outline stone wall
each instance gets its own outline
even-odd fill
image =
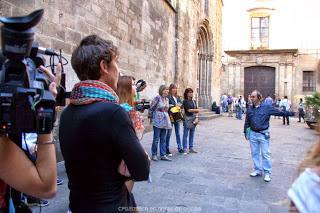
[[[195,88],[197,81],[195,77],[196,69],[196,44],[199,27],[206,17],[209,21],[214,51],[214,57],[212,81],[212,94],[216,99],[220,96],[221,44],[221,22],[222,0],[209,1],[209,13],[207,17],[204,12],[204,1],[192,0],[177,0],[177,7],[171,7],[166,0],[72,0],[68,1],[58,0],[1,0],[0,5],[0,16],[15,16],[24,15],[41,8],[46,10],[43,18],[36,28],[36,39],[41,46],[62,50],[68,60],[72,52],[81,39],[90,34],[96,34],[106,39],[112,40],[120,49],[119,69],[123,74],[132,75],[137,79],[144,78],[149,85],[142,95],[150,99],[156,94],[161,84],[171,84],[175,79],[181,93],[187,86]],[[69,91],[78,80],[69,63],[65,68],[67,75],[67,88]]]

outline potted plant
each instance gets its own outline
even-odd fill
[[[312,129],[314,129],[319,121],[320,121],[320,93],[318,92],[317,92],[311,96],[305,98],[306,102],[306,122],[308,126]]]

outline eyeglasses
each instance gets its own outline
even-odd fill
[[[251,94],[251,98],[255,98],[257,96],[252,96]]]

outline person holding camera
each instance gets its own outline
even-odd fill
[[[147,86],[146,80],[145,82],[143,79],[139,79],[136,83],[136,93],[134,98],[135,104],[138,104],[142,102],[141,99],[141,94],[140,94]]]
[[[119,104],[119,99],[116,92],[119,74],[117,62],[119,54],[117,47],[110,41],[105,40],[96,35],[91,35],[84,38],[73,52],[71,59],[72,66],[80,80],[74,87],[70,96],[70,103],[61,114],[59,130],[59,137],[61,149],[69,181],[68,187],[70,191],[69,200],[69,207],[71,212],[118,212],[125,208],[135,210],[136,204],[133,195],[128,190],[125,184],[126,180],[142,181],[148,179],[149,171],[149,160],[137,137],[131,120],[128,113]],[[118,169],[122,159],[126,165],[129,174],[121,174]]]
[[[178,153],[183,153],[182,144],[181,146],[180,129],[180,123],[183,119],[181,111],[182,102],[180,98],[177,95],[177,87],[174,83],[169,86],[169,97],[168,95],[170,109],[169,107],[169,114],[171,122],[175,129],[176,140],[178,148]],[[168,156],[172,156],[169,149],[170,139],[172,133],[172,129],[168,129],[167,131],[166,140],[166,153]]]
[[[271,176],[272,166],[270,152],[269,148],[270,142],[269,120],[271,115],[280,116],[291,116],[295,114],[287,111],[282,111],[269,105],[263,104],[262,101],[262,95],[259,91],[255,90],[251,94],[251,98],[253,105],[249,107],[247,111],[246,116],[244,127],[244,132],[246,140],[250,140],[251,155],[254,166],[254,170],[250,174],[251,177],[255,177],[260,176],[264,173],[264,182],[271,182]],[[262,156],[262,164],[260,158],[260,151]]]
[[[161,85],[159,89],[159,95],[156,96],[153,100],[150,107],[150,111],[152,112],[152,121],[154,133],[153,136],[153,141],[151,150],[152,154],[152,158],[153,162],[158,160],[157,155],[158,145],[160,140],[159,150],[160,148],[160,159],[166,161],[171,161],[172,159],[167,155],[166,150],[166,138],[167,130],[172,128],[172,124],[171,124],[168,112],[169,106],[169,99],[167,98],[169,91],[168,87],[165,85]]]
[[[196,103],[193,99],[193,91],[191,88],[187,88],[184,93],[184,98],[183,105],[185,113],[183,126],[184,124],[183,139],[183,154],[186,155],[188,154],[187,150],[188,144],[188,134],[189,136],[189,153],[197,153],[197,151],[195,151],[193,147],[194,145],[193,140],[194,142],[194,138],[195,130],[196,126],[199,122],[198,116],[199,110]]]
[[[3,135],[0,136],[0,211],[8,211],[9,207],[9,202],[8,198],[11,197],[9,186],[20,192],[22,192],[35,197],[44,198],[50,198],[55,195],[57,188],[56,182],[57,178],[56,159],[55,149],[53,141],[53,137],[52,133],[46,134],[39,134],[37,137],[37,158],[35,162],[31,161],[21,148],[22,140],[22,133],[13,133],[15,134]],[[56,97],[57,93],[57,87],[56,89],[58,79],[54,79],[49,86],[49,89]],[[41,67],[42,72],[46,72],[45,68]]]

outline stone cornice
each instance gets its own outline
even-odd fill
[[[290,54],[294,54],[298,52],[298,49],[266,49],[262,50],[239,50],[223,51],[230,56],[244,55],[253,54],[281,54],[285,53]]]

